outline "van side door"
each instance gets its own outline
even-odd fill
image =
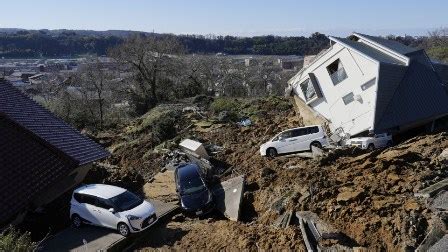
[[[308,127],[309,141],[310,139],[309,146],[314,140],[318,140],[324,138],[326,136],[325,133],[326,132],[321,131],[319,127],[317,126],[311,126],[313,127]]]
[[[97,217],[96,210],[97,207],[95,206],[96,202],[96,197],[91,195],[83,194],[83,209],[85,214],[82,216],[80,216],[92,224],[96,225],[100,225],[100,223]]]
[[[300,129],[295,129],[293,135],[294,137],[293,144],[291,147],[291,152],[294,152],[301,151],[309,149],[307,142],[309,142],[308,128],[298,128]]]
[[[289,131],[285,131],[279,135],[278,140],[275,144],[275,148],[277,149],[277,153],[285,153],[289,152],[289,146],[293,143],[290,141],[292,137],[292,130],[287,130]]]
[[[95,211],[96,217],[101,225],[102,226],[111,228],[115,229],[117,225],[117,216],[113,213],[108,210],[114,207],[113,206],[107,199],[96,197],[95,207],[96,207]]]

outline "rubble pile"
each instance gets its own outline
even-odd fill
[[[423,199],[413,195],[424,188],[448,177],[448,167],[442,151],[448,148],[448,134],[442,133],[418,136],[392,147],[369,152],[357,149],[336,149],[315,158],[308,158],[284,156],[271,159],[260,156],[259,146],[280,131],[294,127],[300,127],[303,120],[297,112],[293,110],[290,101],[284,98],[269,97],[249,100],[232,100],[234,110],[227,112],[238,118],[232,119],[217,118],[223,111],[207,109],[192,109],[181,112],[174,126],[176,134],[154,145],[149,128],[142,131],[128,130],[142,126],[138,122],[120,132],[109,145],[113,155],[109,162],[115,165],[135,170],[146,179],[151,177],[167,164],[174,164],[182,161],[172,152],[182,139],[189,138],[203,143],[212,160],[218,161],[226,168],[221,177],[223,180],[241,175],[245,176],[245,185],[239,222],[233,222],[215,215],[213,219],[201,219],[177,218],[155,229],[154,235],[164,236],[164,244],[149,241],[138,246],[142,248],[211,249],[235,248],[240,249],[269,249],[273,248],[299,250],[306,249],[299,226],[287,217],[288,225],[276,225],[276,220],[282,220],[282,215],[303,211],[310,211],[339,231],[344,239],[328,241],[331,246],[343,246],[348,248],[363,247],[378,250],[392,250],[415,249],[422,243],[435,222],[436,214]],[[236,123],[250,118],[250,124]],[[173,230],[177,230],[175,235],[170,235]]]

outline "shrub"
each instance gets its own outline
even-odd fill
[[[30,231],[29,232],[22,233],[12,227],[10,227],[1,233],[0,238],[0,251],[19,251],[17,252],[26,251],[33,251],[37,248],[37,244],[33,242],[32,243]]]
[[[211,105],[211,109],[214,113],[218,113],[223,111],[234,112],[238,111],[239,104],[235,99],[227,98],[217,98],[219,99],[215,99]]]

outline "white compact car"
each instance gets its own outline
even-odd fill
[[[127,236],[131,233],[139,232],[146,229],[152,225],[157,221],[155,210],[152,204],[140,198],[134,194],[122,188],[114,186],[101,184],[86,185],[76,189],[73,193],[71,201],[70,215],[72,222],[75,227],[79,227],[84,223],[105,227],[117,230],[122,236]]]
[[[260,146],[260,154],[263,156],[275,157],[279,154],[292,153],[301,151],[310,150],[312,145],[321,148],[329,145],[328,140],[326,135],[321,125],[314,125],[312,126],[303,127],[291,129],[284,131],[277,135],[269,141],[265,143]]]
[[[383,134],[379,134],[369,137],[363,137],[351,138],[348,143],[349,145],[358,147],[364,149],[373,150],[377,148],[382,148],[390,146],[393,144],[392,137],[390,134],[384,133]]]

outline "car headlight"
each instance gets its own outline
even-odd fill
[[[143,217],[140,217],[132,215],[127,215],[126,218],[127,216],[128,220],[138,220],[142,218]]]

